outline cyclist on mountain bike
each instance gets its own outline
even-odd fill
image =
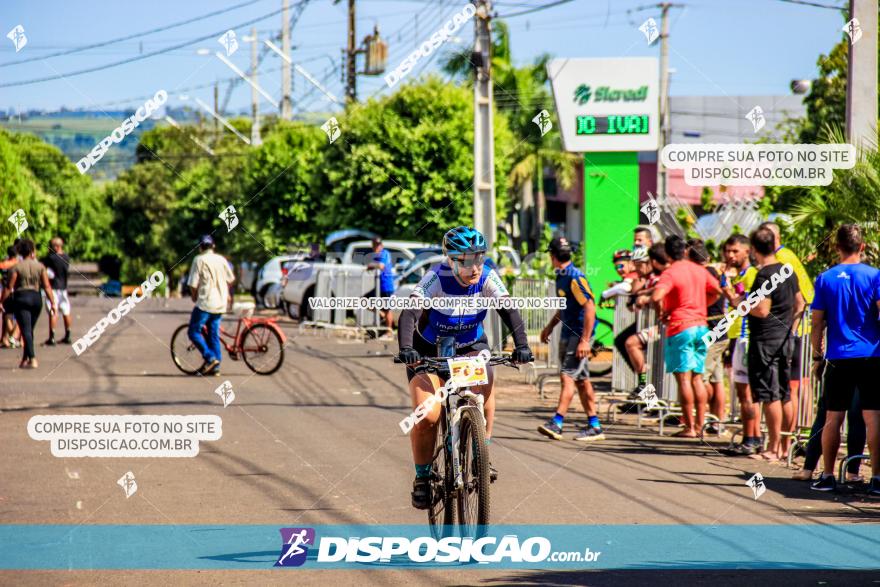
[[[487,312],[483,309],[450,308],[452,309],[404,310],[399,319],[399,335],[400,359],[406,365],[413,408],[421,404],[444,384],[437,375],[432,373],[415,373],[414,368],[423,356],[436,357],[438,353],[436,344],[439,337],[455,337],[455,356],[474,355],[489,348],[482,324]],[[409,297],[433,298],[444,297],[480,297],[497,298],[510,296],[507,289],[496,272],[488,266],[486,258],[487,244],[482,234],[472,228],[460,226],[448,231],[443,239],[442,247],[447,259],[427,272]],[[441,413],[441,405],[436,403],[426,417],[411,430],[411,441],[416,473],[412,494],[412,505],[419,509],[427,509],[431,503],[431,489],[430,480],[437,423]],[[527,363],[533,360],[522,319],[518,311],[498,309],[499,316],[513,335],[515,346],[511,359],[517,363]],[[493,393],[493,373],[489,369],[489,384],[472,388],[474,392],[482,394],[485,398],[486,442],[490,443],[495,409],[495,397]],[[491,480],[497,479],[497,471],[489,464]]]

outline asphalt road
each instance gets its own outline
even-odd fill
[[[253,376],[243,363],[224,360],[222,378],[187,377],[173,367],[168,346],[173,329],[188,319],[189,302],[148,299],[77,358],[70,346],[38,347],[38,370],[18,370],[19,351],[0,349],[0,439],[5,450],[0,465],[0,514],[3,524],[271,524],[290,527],[329,524],[424,524],[425,515],[408,504],[413,472],[408,441],[397,424],[410,411],[403,368],[390,360],[391,346],[299,331],[294,323],[281,321],[288,338],[284,367],[272,377]],[[606,425],[608,440],[585,447],[572,441],[552,442],[536,434],[535,427],[553,413],[554,398],[541,402],[519,373],[511,371],[502,377],[491,458],[501,474],[491,493],[494,524],[706,524],[810,524],[839,525],[879,522],[880,506],[848,493],[832,497],[811,493],[805,483],[792,481],[785,467],[721,455],[716,444],[659,437],[654,429],[637,429],[630,420]],[[214,414],[222,417],[223,435],[219,441],[203,442],[198,457],[177,459],[55,458],[46,443],[30,439],[27,421],[36,414]],[[757,580],[786,584],[876,584],[878,573],[744,571],[599,571],[587,573],[487,570],[299,571],[295,579],[304,584],[616,584],[743,584]],[[281,584],[282,578],[268,570],[249,573],[234,571],[103,571],[99,579],[88,571],[7,571],[0,574],[0,583],[15,584]],[[116,305],[110,300],[76,298],[74,332],[81,334]],[[138,492],[127,500],[116,482],[129,469],[137,476]],[[756,501],[744,482],[756,472],[764,474],[767,491]],[[225,409],[214,389],[228,378],[237,398]],[[46,316],[38,324],[37,340],[46,339]],[[568,437],[577,430],[567,425]]]

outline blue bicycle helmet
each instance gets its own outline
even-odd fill
[[[487,244],[482,234],[478,231],[472,228],[465,226],[459,226],[448,231],[444,236],[442,245],[443,253],[450,257],[456,257],[468,254],[478,254],[487,252]]]

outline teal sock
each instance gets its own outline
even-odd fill
[[[599,423],[599,418],[596,416],[589,416],[589,426],[596,428],[601,428],[600,421]]]
[[[416,475],[417,478],[425,478],[430,476],[431,470],[431,464],[419,465],[417,464],[415,465]]]
[[[560,413],[556,413],[553,418],[554,422],[559,426],[561,427],[563,426],[564,416],[559,414]]]
[[[491,444],[491,437],[487,437],[485,440],[485,445],[488,446]]]

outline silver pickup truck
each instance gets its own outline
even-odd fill
[[[340,258],[332,254],[327,261],[296,261],[288,263],[286,275],[282,280],[282,306],[291,318],[311,318],[311,310],[307,301],[313,296],[317,280],[317,272],[322,269],[331,269],[356,271],[367,271],[366,266],[372,261],[373,255],[371,242],[365,240],[350,243]],[[398,273],[418,257],[430,257],[436,255],[441,250],[439,246],[428,243],[405,241],[383,240],[383,246],[390,254],[394,270]]]

